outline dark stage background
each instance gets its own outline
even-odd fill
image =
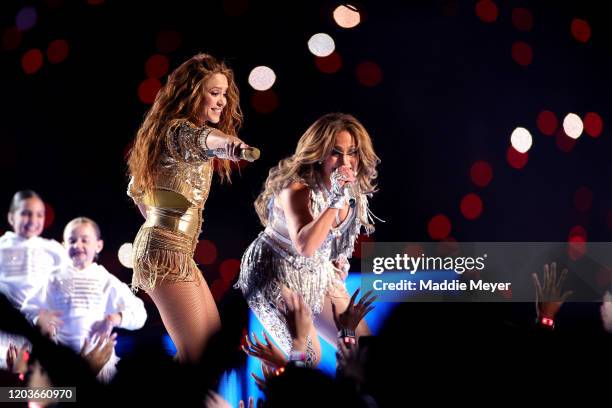
[[[147,79],[151,72],[165,81],[164,56],[171,70],[196,52],[207,52],[225,59],[235,71],[246,121],[239,137],[262,150],[262,159],[234,173],[232,185],[222,185],[216,180],[205,209],[202,241],[196,256],[218,300],[228,292],[243,251],[261,229],[252,204],[271,166],[292,152],[301,133],[320,115],[334,111],[349,112],[362,121],[371,134],[381,160],[378,192],[372,200],[371,209],[384,220],[371,238],[378,241],[426,241],[443,238],[464,241],[565,241],[576,235],[590,241],[609,241],[612,224],[612,209],[609,123],[611,106],[612,34],[603,2],[506,1],[500,2],[450,1],[393,2],[387,1],[354,2],[361,12],[361,23],[350,30],[338,27],[331,15],[340,2],[204,1],[179,2],[77,1],[50,0],[35,2],[3,1],[1,7],[2,120],[0,124],[0,201],[7,207],[14,191],[28,188],[38,191],[49,205],[50,223],[43,236],[60,240],[65,222],[82,214],[100,223],[106,244],[100,263],[127,282],[132,274],[116,258],[120,245],[133,239],[143,220],[124,192],[127,184],[125,155],[147,108],[157,79]],[[278,77],[270,91],[255,91],[247,82],[250,70],[259,65],[271,66]],[[335,38],[335,56],[315,58],[306,47],[309,37],[323,31]],[[509,150],[511,131],[520,126],[530,130],[534,143],[526,156]],[[585,121],[585,132],[573,143],[564,133],[561,122],[572,111]],[[28,26],[29,13],[16,18],[26,5],[35,8],[35,24],[19,32],[14,25]]]

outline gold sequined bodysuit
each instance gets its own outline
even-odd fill
[[[137,234],[133,244],[133,270],[132,289],[152,290],[158,282],[194,281],[199,271],[193,257],[203,221],[202,213],[210,188],[213,170],[212,163],[206,155],[204,139],[209,129],[205,127],[199,128],[189,122],[184,122],[168,130],[159,166],[156,175],[154,190],[146,193],[136,187],[133,178],[129,183],[128,194],[136,203],[145,206],[147,218]]]

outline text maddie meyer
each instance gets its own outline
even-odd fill
[[[510,290],[511,282],[485,282],[481,280],[470,280],[469,283],[460,281],[456,279],[450,280],[444,280],[440,282],[436,282],[432,280],[421,280],[417,282],[403,279],[397,282],[386,282],[381,279],[373,280],[372,288],[377,291],[433,291],[437,292],[442,291],[483,291],[490,292]]]

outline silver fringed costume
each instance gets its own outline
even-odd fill
[[[369,233],[374,230],[369,220],[368,200],[365,194],[358,194],[355,207],[350,209],[348,215],[341,224],[331,230],[319,249],[310,257],[301,256],[290,239],[283,210],[275,205],[273,197],[268,204],[269,214],[267,226],[251,244],[242,257],[240,276],[235,287],[241,289],[250,307],[284,352],[289,354],[292,344],[291,338],[284,316],[278,308],[281,302],[280,286],[284,285],[303,296],[305,303],[310,306],[314,321],[321,312],[325,295],[335,288],[346,293],[344,282],[333,267],[332,261],[350,258],[354,249],[354,245],[362,227]],[[320,181],[316,186],[310,188],[310,211],[315,218],[330,205],[331,194]],[[310,338],[308,344],[307,361],[313,358]]]

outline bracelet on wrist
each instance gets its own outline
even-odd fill
[[[551,330],[555,328],[555,323],[554,319],[549,318],[545,317],[538,317],[540,316],[536,317],[536,323],[538,326],[546,328]]]

